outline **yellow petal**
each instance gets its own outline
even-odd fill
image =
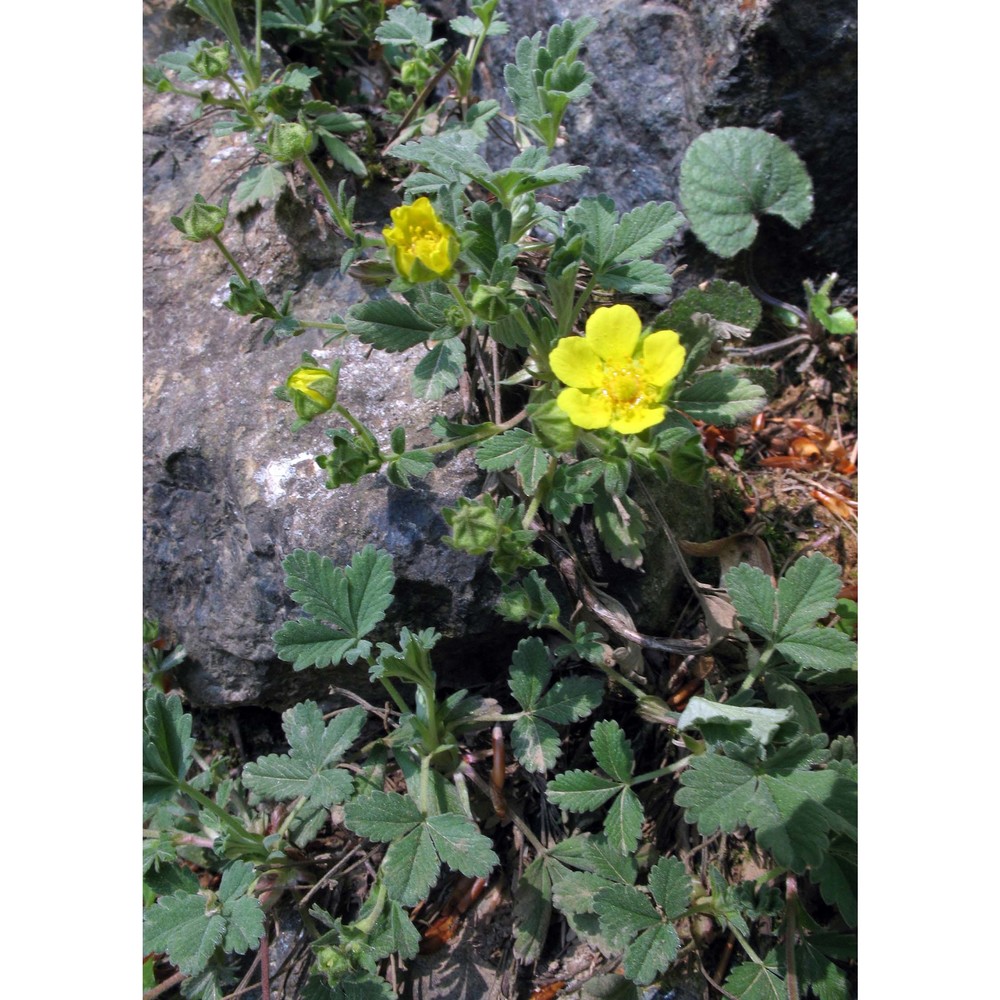
[[[577,389],[590,389],[600,387],[603,383],[603,366],[601,360],[586,340],[575,335],[560,340],[550,354],[549,360],[552,371],[561,382]]]
[[[610,427],[617,432],[624,434],[636,434],[661,422],[665,415],[665,406],[660,405],[652,408],[631,407],[617,414],[610,422]]]
[[[597,308],[587,321],[585,340],[602,360],[618,360],[631,359],[639,339],[642,327],[641,319],[632,307],[622,304],[617,304],[613,306]]]
[[[673,380],[682,368],[686,352],[680,344],[678,334],[671,330],[656,331],[646,337],[642,345],[643,364],[648,382],[660,387],[665,386]]]
[[[557,396],[557,404],[569,417],[572,423],[584,429],[595,429],[608,426],[611,419],[612,410],[610,401],[603,394],[585,393],[576,388],[566,388]]]

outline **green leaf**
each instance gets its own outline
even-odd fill
[[[582,989],[581,996],[586,1000],[642,1000],[639,989],[635,985],[622,975],[610,974],[596,976],[587,980]]]
[[[796,561],[778,582],[778,613],[775,633],[781,637],[788,636],[814,624],[832,612],[841,588],[841,576],[839,567],[827,557],[819,553],[814,553]]]
[[[332,159],[345,169],[359,177],[367,177],[368,169],[364,163],[345,142],[335,136],[330,135],[320,128],[319,133],[321,141]]]
[[[398,6],[389,11],[387,17],[375,30],[375,39],[383,44],[406,45],[412,46],[420,50],[434,49],[443,44],[443,39],[432,43],[433,20],[417,8]]]
[[[725,983],[726,990],[744,1000],[787,1000],[788,993],[783,979],[771,968],[749,962],[735,967],[731,972]]]
[[[536,570],[532,571],[518,583],[505,584],[497,605],[497,612],[509,621],[525,622],[532,628],[541,628],[558,621],[560,612],[558,602]]]
[[[681,775],[682,787],[674,801],[685,809],[686,821],[697,823],[700,832],[707,835],[718,829],[731,833],[745,824],[753,827],[761,846],[770,851],[778,863],[800,872],[808,865],[820,865],[825,857],[831,830],[856,839],[856,781],[831,765],[824,771],[794,769],[784,764],[779,754],[755,768],[741,761],[714,754],[704,754],[692,758],[690,767]],[[784,761],[791,759],[791,748],[786,748]],[[808,746],[805,741],[795,746]]]
[[[469,877],[486,877],[499,863],[499,859],[492,849],[491,841],[480,832],[472,821],[461,815],[449,813],[429,817],[425,822],[440,859],[454,869]]]
[[[366,640],[359,641],[321,623],[305,619],[286,622],[273,636],[276,653],[281,660],[292,663],[295,670],[301,670],[311,666],[322,667],[339,664],[343,659],[351,665],[360,657],[368,658],[372,644]]]
[[[559,680],[540,700],[535,709],[537,715],[557,724],[568,724],[584,718],[597,708],[602,702],[604,685],[600,679],[590,676],[571,676]]]
[[[258,799],[287,800],[305,796],[316,806],[327,808],[346,799],[354,787],[348,772],[334,768],[360,733],[366,717],[366,711],[358,706],[339,714],[325,728],[321,711],[314,701],[306,701],[283,713],[283,726],[291,749],[289,754],[267,756],[245,766],[243,773],[243,783]]]
[[[600,287],[613,289],[633,295],[663,295],[670,291],[674,282],[672,276],[665,266],[658,262],[646,260],[638,260],[610,265],[597,276],[597,283]]]
[[[218,892],[218,898],[222,905],[222,915],[226,921],[226,931],[223,944],[225,952],[242,954],[252,947],[257,947],[264,932],[264,914],[259,900],[248,893],[256,880],[255,866],[247,862],[234,861],[223,873]]]
[[[680,196],[695,234],[708,249],[722,257],[731,257],[752,244],[756,236],[759,216],[769,213],[780,217],[797,229],[812,215],[813,202],[812,182],[803,163],[790,147],[776,137],[759,130],[744,128],[722,128],[703,133],[689,147],[681,164],[680,179]]]
[[[400,839],[422,821],[421,811],[409,797],[395,793],[374,791],[346,803],[344,810],[344,825],[353,832],[374,841],[389,842]]]
[[[605,818],[604,831],[610,845],[624,854],[633,853],[636,849],[641,836],[641,830],[644,819],[644,813],[641,803],[632,789],[625,787],[614,801]]]
[[[195,740],[191,737],[192,716],[184,713],[180,696],[167,696],[157,690],[150,690],[146,696],[145,707],[143,751],[143,800],[148,803],[158,802],[170,797],[190,769]]]
[[[423,165],[440,179],[433,185],[436,189],[442,181],[448,184],[457,184],[463,187],[472,181],[482,181],[492,173],[489,164],[476,152],[483,143],[483,138],[474,128],[450,128],[438,135],[425,137],[394,147],[391,156]],[[408,182],[406,190],[415,190]],[[410,181],[420,175],[413,174]]]
[[[449,391],[458,386],[460,377],[464,370],[465,358],[465,347],[457,337],[438,342],[416,365],[412,377],[412,385],[414,396],[434,400],[440,399]]]
[[[764,688],[773,705],[791,711],[791,716],[802,732],[812,735],[822,732],[823,728],[810,697],[795,682],[777,671],[767,671],[763,677]]]
[[[511,746],[516,758],[527,771],[535,773],[543,773],[554,766],[560,752],[560,740],[557,731],[546,722],[531,715],[526,715],[515,722],[511,731]]]
[[[640,507],[627,495],[616,498],[618,502],[611,498],[602,486],[596,484],[593,508],[594,522],[603,545],[611,557],[631,569],[638,569],[642,566],[645,537],[645,528]]]
[[[626,948],[623,966],[626,975],[635,982],[644,985],[650,983],[660,973],[669,967],[674,960],[680,947],[680,939],[673,925],[660,923],[644,931]]]
[[[692,891],[692,883],[683,863],[676,857],[663,858],[649,871],[648,884],[654,899],[669,920],[676,920],[687,910],[690,904]]]
[[[558,465],[552,482],[552,486],[542,501],[544,507],[561,523],[568,524],[575,510],[581,505],[593,502],[595,495],[591,488],[601,476],[603,471],[603,463],[598,459],[588,459],[571,465],[563,464]]]
[[[422,823],[401,839],[392,843],[386,852],[380,870],[389,896],[403,906],[413,906],[426,896],[432,885],[436,882],[440,872],[440,864],[428,827]]]
[[[849,994],[845,973],[826,955],[818,948],[814,946],[810,938],[803,937],[795,948],[795,962],[801,986],[808,988],[820,1000],[848,1000]]]
[[[594,904],[596,894],[601,890],[611,886],[608,880],[596,874],[582,871],[574,871],[567,874],[553,890],[553,900],[561,912],[574,914],[595,913]]]
[[[377,953],[385,957],[397,952],[403,958],[408,960],[418,954],[420,943],[420,934],[404,908],[394,900],[390,900],[388,906],[380,918],[370,940]]]
[[[631,778],[634,765],[634,759],[631,746],[618,723],[612,720],[599,721],[593,726],[590,744],[598,765],[610,776],[619,782],[627,784]]]
[[[610,846],[605,838],[592,837],[586,842],[585,856],[592,866],[595,873],[607,879],[630,886],[634,885],[638,871],[636,859],[630,854],[625,854]]]
[[[548,455],[533,435],[520,428],[514,428],[486,440],[477,449],[475,455],[477,464],[484,470],[493,471],[515,467],[521,476],[527,492],[532,493],[548,469]]]
[[[536,637],[529,637],[520,641],[513,654],[510,672],[509,686],[514,697],[526,712],[534,709],[551,675],[551,664],[544,643]]]
[[[613,261],[619,262],[651,256],[661,249],[683,224],[684,219],[671,202],[658,203],[648,202],[623,215],[616,230],[611,251]]]
[[[696,695],[691,699],[678,720],[678,728],[682,730],[693,728],[700,729],[708,742],[712,744],[727,740],[739,743],[744,732],[756,743],[766,746],[781,726],[791,718],[792,713],[787,709],[772,709],[760,707],[749,707],[713,702]]]
[[[529,864],[521,877],[516,890],[514,910],[514,952],[524,962],[535,961],[540,955],[551,920],[553,885],[559,883],[568,873],[568,869],[553,858],[542,855]]]
[[[723,583],[743,625],[766,639],[772,639],[775,635],[776,593],[768,575],[758,568],[742,562],[728,571],[724,576]]]
[[[593,909],[600,915],[602,932],[613,947],[620,947],[641,931],[655,926],[662,921],[648,896],[640,890],[630,886],[614,885],[599,890],[594,896]]]
[[[788,637],[777,643],[776,649],[785,658],[801,667],[828,672],[852,668],[857,662],[857,645],[842,632],[834,628],[817,628],[806,629]]]
[[[251,167],[241,178],[234,193],[232,210],[236,212],[243,211],[263,202],[277,198],[287,185],[287,175],[283,169],[271,163]]]
[[[613,797],[621,788],[621,783],[598,775],[580,770],[573,770],[559,775],[549,783],[546,794],[549,801],[570,812],[584,812],[596,809]]]
[[[218,913],[209,916],[206,911],[206,899],[198,894],[181,894],[161,898],[145,911],[143,947],[145,952],[166,952],[172,964],[186,975],[193,976],[204,969],[216,947],[223,941],[226,929],[226,920]]]
[[[727,369],[703,373],[690,385],[684,387],[673,395],[672,403],[691,418],[721,426],[732,425],[763,410],[767,403],[766,393],[761,386]]]
[[[856,845],[850,843],[847,838],[838,837],[831,844],[830,850],[821,864],[811,869],[810,874],[811,880],[819,885],[822,897],[829,904],[837,907],[847,926],[856,928],[858,920],[858,870]]]
[[[349,333],[359,338],[362,342],[388,352],[401,352],[440,335],[442,331],[431,323],[421,318],[410,305],[391,299],[376,299],[354,305],[346,312],[345,323]]]

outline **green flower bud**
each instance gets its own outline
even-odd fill
[[[327,472],[327,489],[334,489],[341,485],[355,483],[367,473],[376,472],[381,468],[384,460],[375,443],[344,429],[327,430],[327,434],[334,443],[332,451],[327,455],[316,456],[316,463]]]
[[[423,88],[432,75],[432,70],[421,57],[404,61],[400,69],[400,75],[402,82],[416,90]]]
[[[501,525],[491,498],[487,496],[483,502],[475,501],[460,496],[457,508],[447,508],[442,511],[444,519],[452,530],[452,537],[446,540],[454,547],[474,555],[481,555],[495,548],[500,538]]]
[[[310,154],[316,145],[316,136],[305,126],[297,122],[281,122],[274,125],[268,138],[267,151],[277,162],[290,163],[304,158]]]
[[[230,50],[228,44],[220,45],[204,45],[191,59],[190,68],[205,80],[214,79],[223,76],[228,71],[230,59]]]
[[[329,982],[335,982],[342,976],[351,971],[352,967],[350,960],[336,947],[324,946],[316,949],[316,964],[319,971],[327,977]]]
[[[644,696],[637,701],[637,712],[644,721],[666,725],[676,725],[677,713],[663,700],[654,696]]]
[[[575,447],[579,431],[570,418],[558,405],[555,399],[543,403],[531,405],[529,409],[533,431],[545,447],[561,451],[570,451]]]
[[[507,284],[495,285],[489,285],[481,282],[473,275],[470,280],[470,288],[472,292],[470,303],[472,309],[476,316],[487,321],[496,321],[513,312],[517,305],[518,297]]]
[[[207,203],[199,193],[194,198],[192,205],[180,216],[171,216],[171,222],[183,235],[185,239],[194,242],[201,242],[219,234],[224,227],[228,213],[227,206],[218,206]]]
[[[301,421],[308,422],[318,415],[331,409],[336,401],[340,363],[338,360],[331,369],[303,366],[296,368],[289,376],[285,384],[288,395]]]

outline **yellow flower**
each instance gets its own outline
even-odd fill
[[[587,429],[608,427],[622,434],[637,433],[662,421],[666,410],[663,400],[671,383],[683,366],[685,351],[676,332],[669,330],[656,331],[643,337],[640,317],[630,306],[620,304],[597,309],[587,320],[585,337],[572,336],[561,339],[550,354],[551,369],[558,379],[570,387],[560,392],[556,402],[577,426]]]
[[[455,231],[438,217],[428,198],[422,196],[409,205],[399,206],[390,212],[394,227],[384,229],[383,234],[394,265],[401,276],[411,282],[424,282],[448,276],[458,255],[459,244]]]

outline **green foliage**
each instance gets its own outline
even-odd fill
[[[781,140],[763,131],[746,128],[723,128],[704,133],[690,145],[682,162],[680,176],[680,196],[695,234],[712,252],[724,257],[730,257],[752,245],[757,232],[759,216],[766,214],[779,216],[797,229],[812,215],[813,201],[812,182],[799,157]]]
[[[194,741],[191,736],[192,716],[183,713],[181,699],[176,696],[167,696],[155,689],[147,693],[145,707],[143,754],[143,797],[146,802],[159,802],[171,796],[184,779],[191,767]]]
[[[285,559],[286,582],[292,597],[311,618],[286,623],[274,636],[277,655],[300,670],[310,666],[338,665],[342,660],[352,664],[360,657],[368,657],[372,645],[365,637],[383,618],[392,598],[392,588],[395,582],[390,556],[370,545],[354,556],[348,569],[337,568],[330,559],[313,552],[296,550]],[[332,627],[323,624],[315,618],[331,623]]]

